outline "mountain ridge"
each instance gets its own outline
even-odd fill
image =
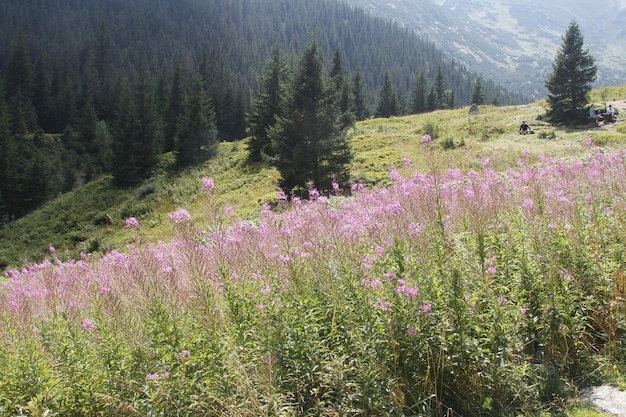
[[[371,13],[392,20],[430,40],[455,59],[466,65],[469,70],[477,72],[512,90],[541,97],[547,92],[543,84],[552,69],[552,62],[561,43],[561,38],[571,21],[577,21],[585,38],[585,47],[590,49],[598,67],[598,78],[593,87],[621,85],[626,81],[626,43],[614,42],[626,35],[623,23],[626,19],[626,0],[603,0],[594,8],[589,8],[589,2],[558,0],[547,2],[539,1],[499,0],[343,0],[349,3],[362,7]]]

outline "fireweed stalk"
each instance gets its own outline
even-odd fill
[[[312,199],[287,201],[279,195],[277,210],[264,206],[257,223],[240,221],[216,199],[214,181],[203,179],[199,190],[207,195],[207,230],[198,229],[184,208],[169,214],[176,234],[172,242],[134,246],[98,258],[86,255],[73,262],[48,261],[6,273],[0,292],[0,415],[13,415],[26,403],[52,412],[109,415],[123,408],[143,415],[161,413],[264,415],[320,413],[405,414],[444,415],[452,411],[468,415],[536,412],[547,399],[566,395],[569,387],[610,373],[606,362],[623,363],[624,262],[623,253],[626,184],[625,153],[604,154],[591,146],[589,157],[567,161],[544,158],[531,166],[523,154],[517,169],[497,174],[486,160],[480,172],[440,171],[403,177],[393,171],[391,188],[355,189],[351,198],[311,195]],[[128,219],[129,233],[140,233],[140,222]],[[36,363],[19,358],[38,358]]]

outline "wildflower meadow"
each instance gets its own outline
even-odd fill
[[[209,226],[200,230],[184,207],[168,215],[176,234],[170,242],[147,243],[142,240],[141,219],[127,218],[125,227],[137,244],[98,257],[87,254],[69,263],[58,260],[52,247],[49,261],[5,273],[0,289],[0,416],[497,416],[536,415],[559,407],[582,386],[618,379],[626,359],[626,304],[624,300],[626,280],[626,151],[608,153],[588,142],[588,155],[569,159],[532,158],[523,152],[515,169],[496,173],[485,160],[481,171],[439,170],[433,153],[430,173],[410,173],[411,161],[405,158],[403,170],[391,172],[390,187],[369,188],[359,183],[344,191],[338,183],[329,197],[311,189],[309,200],[289,199],[280,192],[274,206],[264,206],[256,221],[241,221],[215,194],[221,185],[206,177],[199,185]],[[428,154],[430,140],[421,143]]]

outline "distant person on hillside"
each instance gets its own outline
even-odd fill
[[[595,107],[596,106],[592,104],[589,110],[589,118],[596,122],[598,122],[599,116],[598,117],[598,112]]]
[[[519,134],[523,134],[523,135],[527,134],[531,134],[535,132],[533,131],[532,131],[526,121],[523,121],[519,129]]]
[[[613,122],[614,120],[614,115],[615,113],[613,108],[611,104],[609,104],[604,114],[603,114],[605,123],[606,122]]]

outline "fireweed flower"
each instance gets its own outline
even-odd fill
[[[391,307],[391,303],[381,298],[378,298],[377,300],[378,306],[382,312],[390,312],[392,311]]]
[[[419,314],[425,314],[431,311],[432,307],[430,303],[425,303],[427,304],[424,304],[419,307]]]
[[[208,192],[214,189],[215,189],[215,185],[213,179],[205,177],[201,180],[201,190],[205,192]]]
[[[54,255],[56,252],[55,248],[51,245],[49,247],[49,252]]]
[[[182,209],[169,213],[169,215],[168,215],[170,222],[178,224],[180,223],[184,223],[190,220],[191,217],[188,211],[184,209]]]
[[[432,141],[432,137],[430,135],[426,134],[424,135],[423,135],[421,143],[424,144],[431,143]]]
[[[314,200],[318,198],[320,195],[318,190],[314,188],[310,188],[308,192],[310,201],[311,200]]]
[[[89,320],[83,320],[82,325],[83,329],[86,331],[90,332],[96,329],[95,325]]]
[[[410,335],[414,335],[416,332],[416,328],[413,326],[411,326],[406,329],[406,333]]]
[[[130,229],[139,229],[140,227],[139,223],[135,217],[130,217],[125,220],[125,228]]]

